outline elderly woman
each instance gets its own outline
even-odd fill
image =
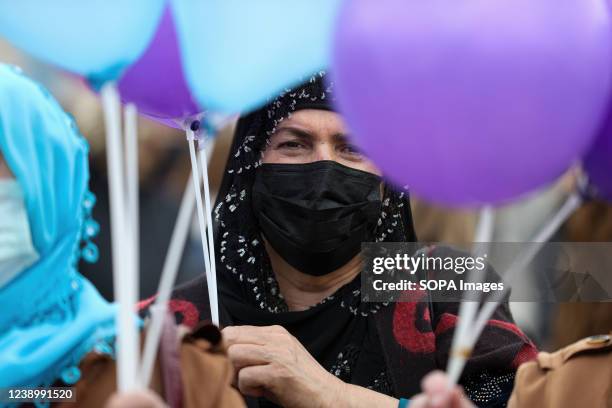
[[[430,303],[426,296],[413,302],[387,304],[362,302],[360,290],[362,263],[360,252],[362,242],[404,242],[416,240],[408,195],[384,181],[378,168],[352,145],[341,115],[333,110],[334,90],[320,73],[298,88],[286,91],[265,107],[242,118],[238,124],[225,175],[214,211],[221,318],[230,358],[237,370],[237,385],[251,406],[324,407],[340,406],[363,407],[397,407],[400,398],[417,394],[421,380],[429,371],[445,368],[459,305],[455,303]],[[461,382],[469,396],[481,406],[503,406],[510,393],[516,366],[534,355],[534,346],[512,322],[508,308],[506,304],[497,311],[468,364]],[[205,282],[202,278],[176,289],[171,305],[180,321],[193,324],[210,318]]]
[[[88,147],[73,121],[45,89],[22,75],[17,69],[0,63],[0,388],[49,387],[75,387],[73,401],[52,403],[58,406],[102,407],[116,387],[114,354],[116,307],[103,299],[93,285],[77,271],[80,259],[91,262],[97,259],[97,249],[91,240],[99,228],[90,215],[96,198],[88,191]],[[230,386],[232,368],[219,341],[220,333],[210,325],[187,335],[171,322],[165,326],[159,361],[150,386],[173,406],[194,407],[239,407],[243,405],[242,397]],[[142,407],[162,404],[159,398],[137,396],[122,403],[119,397],[110,401],[111,406],[136,406],[134,402],[140,399]]]

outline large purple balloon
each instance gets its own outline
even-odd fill
[[[583,166],[589,177],[589,181],[595,188],[598,195],[612,203],[612,110],[610,112],[604,127],[591,148],[583,160]]]
[[[128,69],[121,79],[118,84],[121,97],[124,102],[131,102],[136,104],[140,112],[154,119],[176,128],[184,119],[199,114],[198,106],[193,99],[184,79],[176,34],[171,11],[168,6],[163,15],[156,33],[148,48],[140,59]]]
[[[612,49],[610,19],[605,0],[352,0],[345,3],[335,40],[334,74],[339,96],[339,104],[358,142],[391,180],[407,186],[423,198],[453,206],[463,206],[502,202],[523,194],[555,179],[583,154],[594,138],[610,90],[611,54]]]

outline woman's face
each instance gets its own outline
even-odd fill
[[[311,109],[297,110],[289,117],[280,122],[270,140],[270,144],[263,153],[263,163],[274,163],[301,164],[325,160],[332,160],[349,167],[375,174],[381,175],[380,170],[355,147],[349,140],[344,122],[339,114],[331,111]]]

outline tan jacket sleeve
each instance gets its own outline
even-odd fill
[[[553,353],[540,352],[536,360],[524,364],[520,366],[517,373],[513,392],[508,404],[508,408],[524,408],[528,407],[549,408],[558,408],[569,407],[574,408],[591,407],[612,408],[612,334],[606,335],[591,336]]]

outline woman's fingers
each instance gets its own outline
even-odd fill
[[[452,404],[453,407],[462,408],[476,408],[474,404],[467,398],[462,390],[458,385],[453,392],[452,399]]]
[[[271,385],[271,379],[269,366],[261,365],[246,367],[240,370],[238,376],[238,388],[243,395],[254,397],[261,397],[267,394],[266,391],[270,389]]]
[[[474,406],[467,398],[462,391],[459,386],[448,387],[448,378],[442,371],[434,371],[426,376],[423,380],[421,385],[424,394],[427,398],[427,408],[470,408]]]
[[[273,343],[277,340],[279,335],[286,333],[286,330],[280,326],[265,326],[261,327],[257,326],[230,326],[223,329],[222,333],[225,341],[228,346],[234,344],[248,344],[263,345]]]
[[[267,348],[266,346],[263,346],[251,344],[241,344],[239,343],[230,345],[227,351],[229,358],[236,370],[239,370],[244,367],[258,365],[262,365],[270,363],[274,357]]]
[[[114,393],[106,403],[105,408],[167,408],[167,406],[159,396],[152,391],[148,390],[144,390],[140,391],[136,391],[125,393]]]
[[[428,406],[432,408],[447,408],[454,407],[453,402],[453,389],[448,387],[448,378],[442,371],[434,371],[425,377],[422,382],[422,388],[424,393],[428,398]]]
[[[226,328],[222,331],[228,346],[228,355],[238,373],[236,382],[240,391],[245,395],[257,397],[264,397],[283,406],[303,407],[316,406],[327,406],[331,395],[336,396],[341,388],[338,383],[345,384],[324,369],[292,335],[280,326],[257,327],[251,326],[236,326]]]

